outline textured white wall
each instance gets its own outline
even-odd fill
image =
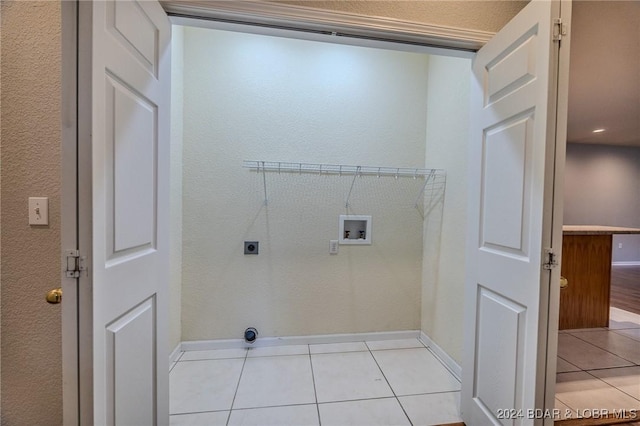
[[[423,55],[187,28],[185,34],[183,291],[182,298],[183,340],[241,337],[244,327],[256,326],[263,336],[278,336],[416,329],[420,327],[422,240],[422,219],[413,204],[421,186],[421,180],[367,177],[357,179],[349,213],[373,215],[373,246],[341,246],[339,255],[328,255],[329,240],[338,238],[338,215],[346,213],[344,203],[351,184],[351,177],[268,174],[269,206],[263,206],[263,177],[240,167],[243,159],[420,167],[424,166],[427,68],[427,57]],[[260,240],[259,256],[243,256],[243,240]]]
[[[568,144],[565,169],[565,189],[564,224],[573,225],[602,225],[640,228],[640,147],[629,147],[605,145],[579,144]],[[612,258],[614,262],[640,262],[640,235],[615,235]],[[618,243],[622,243],[623,247],[619,248]]]
[[[408,21],[420,22],[429,24],[496,32],[500,29],[528,3],[528,1],[476,1],[413,0],[394,1],[382,0],[330,0],[326,1],[308,0],[296,0],[288,1],[274,0],[278,3],[297,5],[322,9],[335,10],[364,15],[388,17]]]
[[[60,285],[60,216],[61,76],[61,8],[59,2],[41,2],[3,1],[0,6],[2,16],[0,38],[2,46],[1,56],[2,102],[1,116],[2,244],[1,294],[2,354],[1,400],[3,425],[54,425],[62,423],[61,330],[61,305],[50,305],[43,299],[47,291]],[[29,196],[49,196],[49,227],[29,227],[27,217],[27,200]]]
[[[427,167],[442,168],[447,171],[447,182],[443,201],[425,218],[422,305],[422,330],[460,364],[461,361],[463,338],[463,301],[465,270],[464,250],[466,238],[467,193],[468,123],[470,68],[471,61],[466,59],[436,56],[431,56],[429,62],[426,163]]]
[[[172,63],[171,68],[172,78],[171,97],[172,101],[171,108],[171,148],[170,155],[171,159],[170,172],[171,176],[170,197],[170,239],[171,243],[170,256],[170,279],[169,346],[170,352],[181,342],[181,299],[182,277],[182,174],[183,120],[183,47],[184,27],[173,25],[172,30]]]

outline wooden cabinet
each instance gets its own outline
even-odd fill
[[[568,281],[568,286],[560,291],[559,330],[570,329],[608,327],[609,323],[612,247],[613,234],[640,234],[640,229],[602,226],[563,226],[563,240],[561,273]]]
[[[561,275],[567,278],[569,285],[560,291],[560,316],[559,329],[566,329],[607,327],[609,319],[610,282],[611,266],[612,234],[607,235],[564,235],[563,240]]]

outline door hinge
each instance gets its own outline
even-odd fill
[[[567,35],[567,24],[563,23],[561,18],[554,18],[553,23],[553,40],[556,41],[561,41],[563,36]]]
[[[546,270],[550,270],[555,268],[558,266],[558,262],[554,250],[547,247],[544,251],[545,262],[542,267]]]
[[[77,250],[65,250],[64,256],[65,268],[65,276],[69,278],[78,278],[81,276],[81,272],[86,270],[85,261],[86,257],[80,255],[80,252]]]

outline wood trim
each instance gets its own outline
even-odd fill
[[[453,49],[474,52],[484,45],[495,33],[477,30],[426,24],[390,18],[360,15],[346,12],[323,10],[302,6],[286,5],[253,0],[241,1],[184,1],[166,0],[160,2],[169,16],[197,18],[239,24],[244,24],[283,29],[287,29],[350,37],[362,38],[383,41]]]
[[[599,418],[586,418],[572,419],[558,420],[554,422],[554,426],[594,426],[617,425],[637,425],[638,423],[634,420],[616,418],[613,414]]]

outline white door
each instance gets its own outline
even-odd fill
[[[528,410],[547,408],[553,409],[553,400],[545,402],[548,313],[551,284],[559,281],[559,271],[545,269],[545,249],[561,241],[561,219],[554,224],[554,181],[556,152],[564,148],[563,133],[566,109],[557,107],[558,92],[567,90],[564,84],[558,87],[559,41],[554,41],[554,18],[560,18],[560,3],[534,0],[479,51],[473,61],[470,160],[469,214],[467,250],[468,267],[465,291],[465,336],[463,362],[462,405],[463,418],[468,425],[502,424],[507,425],[532,424],[542,413]]]
[[[170,21],[157,1],[94,1],[92,5],[91,122],[92,144],[92,233],[91,274],[93,293],[93,412],[95,425],[152,425],[168,423],[168,229],[170,65]]]

